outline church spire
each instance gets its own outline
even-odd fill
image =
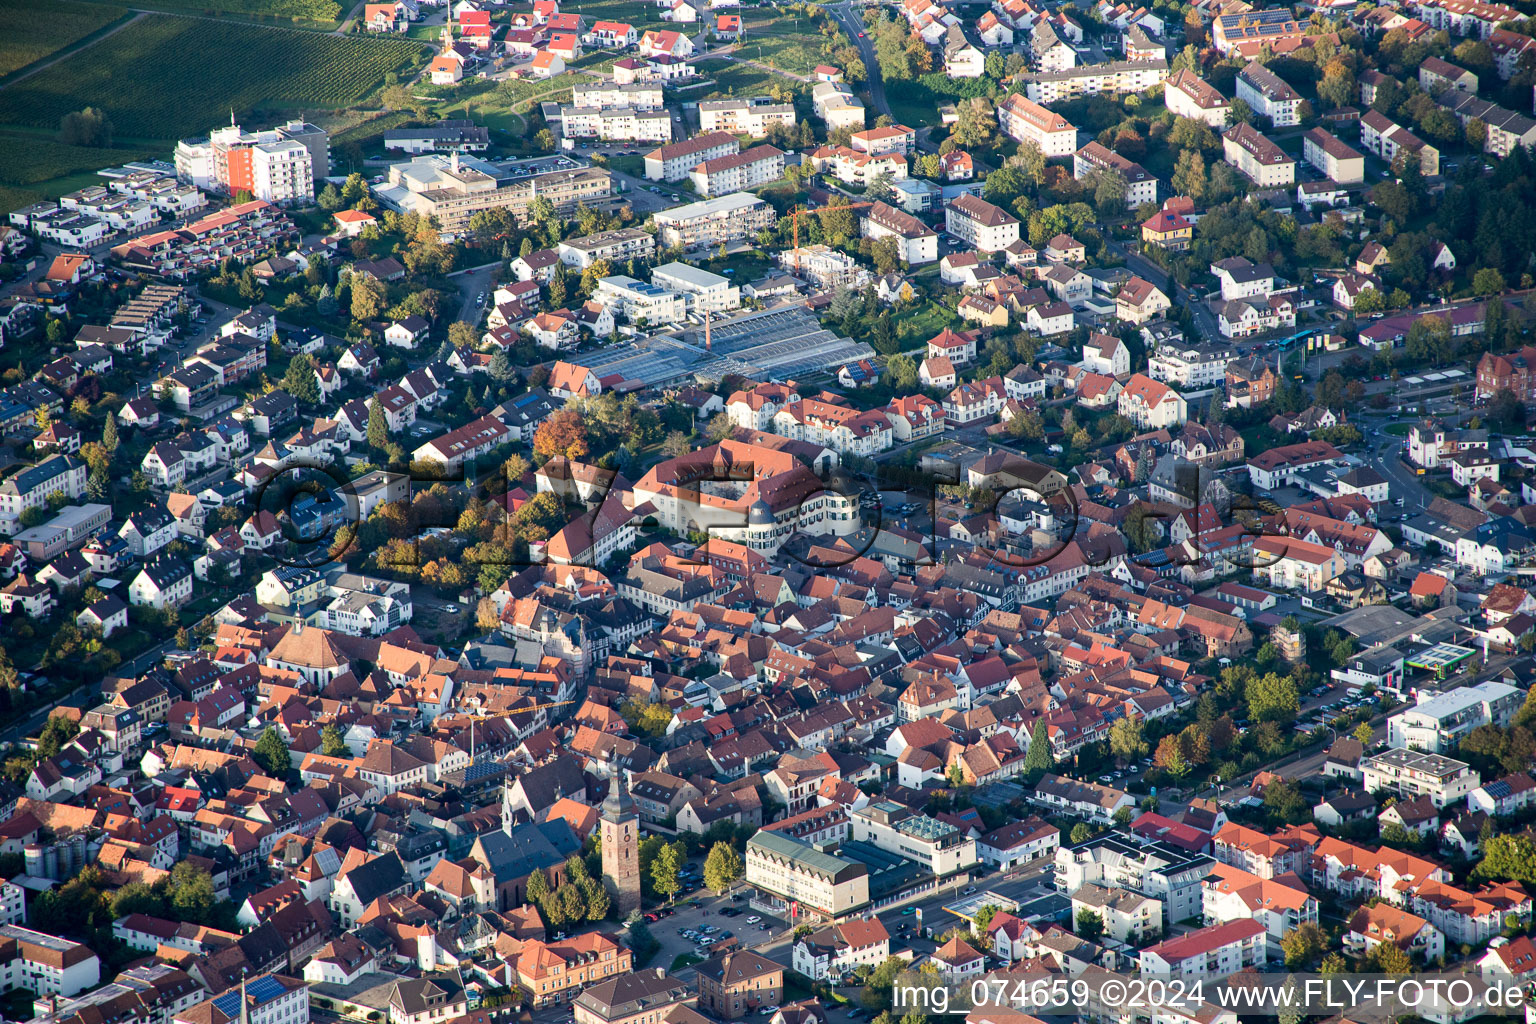
[[[621,782],[622,770],[615,765],[609,777],[609,792],[602,805],[603,817],[615,822],[633,811],[633,803],[626,786]]]

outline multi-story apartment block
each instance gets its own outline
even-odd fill
[[[877,202],[867,212],[860,223],[863,237],[876,239],[890,236],[896,240],[899,258],[910,265],[914,266],[937,260],[938,233],[916,217],[884,202]]]
[[[1483,724],[1506,727],[1524,699],[1523,692],[1505,683],[1489,680],[1478,684],[1455,688],[1424,699],[1414,707],[1390,717],[1388,721],[1388,745],[1393,748],[1404,748],[1440,754],[1454,748],[1465,734]]]
[[[686,178],[695,167],[706,161],[740,152],[740,144],[737,138],[728,132],[721,131],[702,134],[690,139],[660,147],[644,156],[645,177],[649,180],[672,182]]]
[[[89,469],[82,459],[70,455],[56,454],[16,473],[0,483],[0,533],[13,536],[18,530],[22,513],[30,509],[46,507],[49,497],[57,492],[69,499],[77,499],[84,494]]]
[[[1143,978],[1192,982],[1221,979],[1242,970],[1258,967],[1266,962],[1267,934],[1264,925],[1253,919],[1239,919],[1189,932],[1140,951],[1139,964]]]
[[[672,121],[670,113],[665,110],[645,110],[627,107],[561,106],[558,119],[561,137],[569,139],[595,138],[606,141],[669,142],[672,138]]]
[[[456,233],[466,230],[475,213],[494,208],[504,208],[520,223],[527,223],[535,199],[547,199],[560,214],[572,214],[580,204],[592,205],[611,195],[612,185],[608,171],[593,167],[554,171],[511,180],[493,167],[481,169],[471,157],[462,161],[456,152],[447,158],[426,155],[408,164],[392,165],[389,172],[389,189],[384,194],[389,201],[424,216],[435,216],[443,232]]]
[[[1307,162],[1334,182],[1341,184],[1354,184],[1364,181],[1364,156],[1352,147],[1320,128],[1312,128],[1303,136],[1304,157]]]
[[[1057,891],[1070,896],[1090,884],[1134,892],[1161,902],[1163,921],[1176,922],[1200,917],[1202,903],[1201,882],[1215,864],[1211,857],[1186,850],[1161,841],[1141,842],[1119,834],[1109,833],[1083,843],[1057,848],[1054,857],[1054,881]]]
[[[1169,428],[1184,422],[1187,418],[1187,405],[1182,396],[1167,385],[1138,372],[1130,377],[1118,396],[1118,411],[1142,430],[1153,430]]]
[[[798,904],[800,913],[831,920],[842,920],[858,914],[869,906],[869,869],[866,864],[828,852],[779,832],[763,829],[748,841],[745,860],[746,883],[767,899]]]
[[[1436,807],[1444,808],[1463,802],[1481,783],[1478,773],[1467,764],[1445,756],[1403,749],[1391,749],[1362,759],[1360,765],[1364,789],[1368,792],[1384,791],[1408,799],[1425,795]]]
[[[1089,143],[1076,153],[1074,159],[1074,178],[1081,180],[1094,171],[1101,170],[1117,173],[1126,181],[1127,189],[1125,202],[1128,209],[1136,209],[1144,204],[1157,202],[1157,178],[1140,165],[1114,152],[1095,141]]]
[[[582,84],[572,86],[572,103],[579,107],[630,108],[637,110],[657,110],[665,107],[663,87],[658,83],[617,84],[605,81]]]
[[[853,132],[850,138],[850,147],[856,151],[875,155],[894,153],[906,156],[916,149],[916,131],[899,123]]]
[[[819,173],[831,172],[836,178],[847,183],[863,186],[880,176],[892,181],[905,179],[908,175],[907,158],[899,152],[869,153],[846,147],[822,146],[813,151],[807,158],[810,165]]]
[[[1310,25],[1304,21],[1298,22],[1289,8],[1278,7],[1260,10],[1250,10],[1221,14],[1212,21],[1210,29],[1213,47],[1224,57],[1235,51],[1240,56],[1255,57],[1262,46],[1269,45],[1273,52],[1288,52],[1306,37]]]
[[[309,1024],[308,986],[296,978],[270,973],[244,979],[241,984],[221,992],[213,998],[197,1004],[176,1014],[169,1024]]]
[[[699,964],[695,967],[699,984],[699,1006],[717,1020],[736,1020],[756,1012],[771,1011],[783,1000],[785,967],[775,961],[752,951],[736,949]]]
[[[1020,94],[1013,94],[997,107],[1000,128],[1004,134],[1020,142],[1032,142],[1048,158],[1069,156],[1077,150],[1077,129],[1061,115],[1044,107],[1033,99]]]
[[[849,817],[852,841],[866,843],[920,865],[924,871],[938,878],[946,878],[968,870],[979,863],[975,840],[953,824],[921,814],[890,801],[882,801],[850,811]]]
[[[1504,158],[1519,147],[1530,149],[1536,146],[1536,121],[1519,112],[1509,110],[1469,94],[1453,90],[1440,95],[1437,102],[1454,116],[1464,126],[1473,119],[1482,121],[1486,129],[1484,152]]]
[[[946,205],[946,231],[982,252],[996,252],[1005,249],[1020,238],[1020,225],[1019,220],[1000,208],[966,192]]]
[[[678,323],[686,318],[686,301],[683,295],[671,292],[657,285],[639,281],[624,275],[614,275],[600,280],[593,296],[594,300],[600,303],[616,316],[622,315],[632,323],[644,322],[651,324]]]
[[[829,131],[844,127],[863,129],[866,117],[865,107],[848,85],[842,82],[820,81],[813,86],[812,101],[817,115],[823,119]]]
[[[752,237],[759,231],[773,226],[777,218],[772,206],[757,196],[745,193],[736,193],[657,212],[654,216],[660,243],[665,246],[681,246],[688,249],[718,245]]]
[[[1074,920],[1087,911],[1098,917],[1108,938],[1133,945],[1141,945],[1151,936],[1160,935],[1164,925],[1161,902],[1118,887],[1107,887],[1087,882],[1071,895],[1072,915]]]
[[[41,996],[74,996],[100,983],[100,960],[90,948],[80,943],[13,924],[0,925],[0,991],[26,990]]]
[[[1294,184],[1295,162],[1277,145],[1248,124],[1237,124],[1223,134],[1224,159],[1261,187],[1279,187]]]
[[[684,297],[689,311],[695,313],[728,311],[740,307],[740,290],[729,278],[678,262],[670,262],[652,271],[651,283],[673,293]]]
[[[1421,173],[1427,176],[1439,174],[1439,150],[1374,109],[1369,109],[1360,118],[1361,144],[1368,151],[1391,163],[1400,151],[1418,155]]]
[[[243,191],[258,199],[273,203],[306,202],[314,198],[314,182],[330,174],[328,133],[303,121],[294,121],[270,130],[247,132],[235,125],[214,130],[207,137],[182,140],[176,148],[175,163],[178,179],[202,189],[236,195]]]
[[[706,196],[717,196],[742,191],[777,180],[784,175],[785,154],[773,146],[760,146],[743,152],[715,158],[701,163],[692,169],[689,176],[697,193]]]
[[[1178,345],[1161,347],[1148,358],[1148,376],[1186,390],[1209,388],[1223,381],[1229,354],[1228,350]]]
[[[1416,17],[1434,29],[1444,29],[1454,36],[1468,36],[1480,39],[1488,39],[1502,22],[1520,19],[1520,13],[1508,5],[1485,2],[1481,0],[1417,0],[1407,6]]]
[[[1114,97],[1142,93],[1163,83],[1168,75],[1167,60],[1159,58],[1151,61],[1122,61],[1074,67],[1058,71],[1019,75],[1029,99],[1038,103],[1048,104],[1084,96],[1103,95]]]
[[[746,99],[703,100],[698,105],[701,132],[725,132],[757,138],[764,138],[771,126],[793,127],[797,121],[793,104],[777,102],[767,97],[754,97]]]
[[[562,263],[577,270],[583,270],[600,260],[614,265],[632,259],[646,259],[655,252],[655,236],[640,228],[622,228],[565,240],[558,244],[557,251]]]
[[[1230,101],[1218,90],[1187,68],[1181,68],[1168,78],[1165,87],[1165,104],[1174,114],[1202,121],[1218,131],[1226,129],[1231,107]]]
[[[1283,80],[1257,61],[1252,61],[1238,75],[1236,85],[1236,96],[1248,103],[1256,114],[1269,118],[1274,127],[1292,126],[1299,123],[1299,107],[1302,97]]]
[[[1208,925],[1223,924],[1234,920],[1251,919],[1261,924],[1265,930],[1268,957],[1281,956],[1281,939],[1305,923],[1318,923],[1319,903],[1303,886],[1290,885],[1226,864],[1215,864],[1202,882],[1202,907],[1204,923]]]
[[[1212,840],[1212,856],[1220,863],[1240,868],[1263,879],[1270,879],[1290,872],[1306,877],[1310,872],[1311,857],[1321,835],[1309,827],[1287,829],[1272,835],[1235,823],[1225,823],[1215,833]]]

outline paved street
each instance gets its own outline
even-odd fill
[[[872,102],[877,114],[892,115],[885,91],[873,44],[869,37],[859,12],[850,2],[845,1],[827,8],[843,27],[852,42],[858,47],[866,73],[866,84],[869,90]]]
[[[499,262],[455,272],[449,276],[457,281],[461,297],[459,309],[455,319],[477,325],[491,303],[495,272],[500,266]]]

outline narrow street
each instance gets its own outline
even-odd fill
[[[873,44],[869,38],[861,17],[848,0],[831,6],[827,8],[844,28],[853,44],[858,47],[865,68],[867,85],[877,114],[893,116],[885,91]]]

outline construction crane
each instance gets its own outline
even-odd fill
[[[799,220],[803,213],[817,215],[844,210],[851,210],[872,207],[875,203],[864,201],[814,209],[803,207],[798,207],[791,213],[794,262],[794,270],[797,275],[800,269]]]

